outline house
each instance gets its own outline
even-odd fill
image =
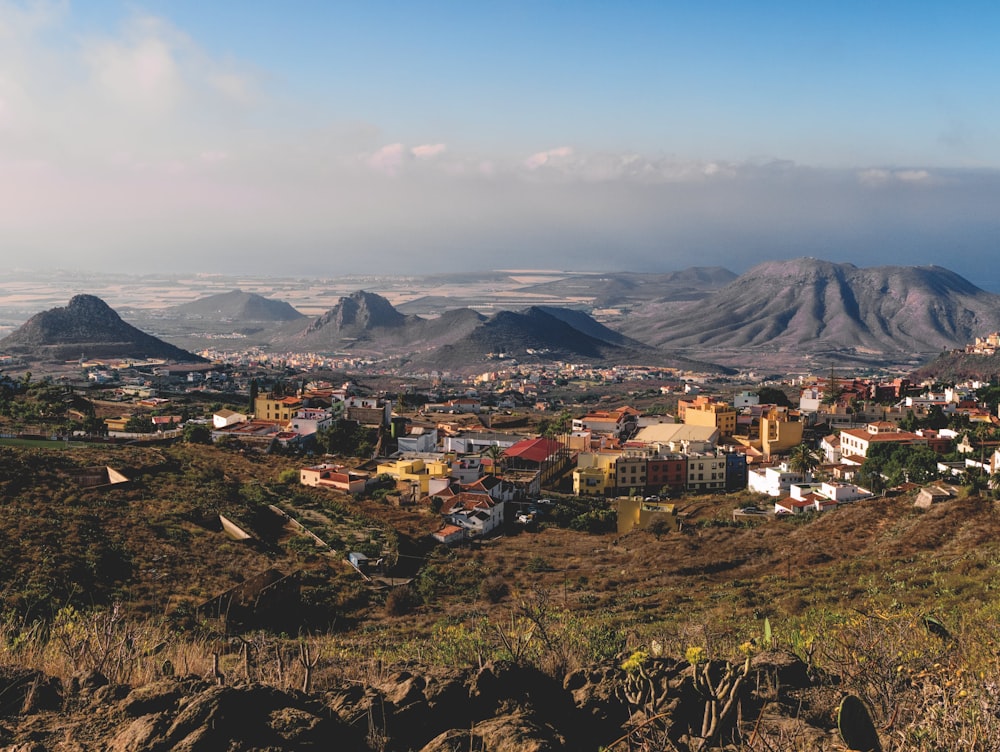
[[[518,442],[504,451],[503,456],[505,467],[504,476],[515,482],[525,496],[534,496],[540,493],[541,486],[561,473],[566,467],[569,461],[568,453],[560,442],[544,438],[537,438]]]
[[[405,434],[397,436],[397,445],[400,452],[414,453],[415,452],[432,452],[437,448],[438,438],[438,432],[437,428],[422,426],[414,426],[412,425],[407,427]]]
[[[576,467],[573,472],[573,493],[578,496],[606,496],[614,486],[608,484],[608,476],[605,468],[595,466]]]
[[[777,497],[790,490],[792,485],[811,481],[812,477],[811,473],[792,472],[786,462],[776,466],[771,466],[757,469],[753,469],[748,472],[748,486],[749,490]]]
[[[454,545],[466,539],[466,529],[457,525],[451,524],[446,524],[431,536],[439,542],[449,545]]]
[[[619,536],[637,529],[647,529],[659,521],[665,522],[671,529],[677,529],[678,523],[674,503],[664,502],[653,498],[646,499],[639,497],[619,497],[616,502],[617,514],[617,529]]]
[[[671,453],[693,451],[706,451],[715,447],[720,434],[719,429],[711,426],[703,426],[680,423],[664,423],[642,427],[631,440],[629,445],[647,445],[656,447],[660,453]]]
[[[211,434],[213,442],[225,439],[231,439],[253,444],[270,445],[281,431],[282,427],[280,421],[255,419],[248,421],[228,426],[221,429],[213,429]]]
[[[300,408],[295,413],[287,425],[288,430],[302,437],[312,436],[330,427],[333,422],[332,414],[327,410],[316,408]]]
[[[776,515],[801,514],[808,511],[817,511],[816,501],[820,498],[816,495],[811,493],[799,498],[789,496],[775,502],[774,510]]]
[[[350,469],[340,465],[321,464],[300,469],[300,484],[315,487],[330,487],[356,495],[364,492],[372,479],[369,473]]]
[[[840,482],[829,482],[825,481],[820,486],[819,493],[824,497],[838,503],[845,503],[873,497],[873,495],[870,491],[850,483]]]
[[[481,457],[473,456],[467,456],[452,460],[451,465],[451,477],[461,484],[465,484],[472,483],[484,476],[484,467]]]
[[[726,483],[726,452],[689,452],[687,456],[687,478],[686,489],[692,491],[703,492],[724,490]]]
[[[950,491],[943,487],[939,486],[928,486],[921,489],[916,498],[913,506],[923,509],[928,509],[934,504],[949,500],[953,495]]]
[[[841,447],[839,435],[831,434],[824,437],[821,441],[819,447],[823,453],[826,463],[835,464],[841,462]]]
[[[286,423],[291,420],[296,412],[304,406],[300,398],[292,396],[284,397],[277,397],[271,394],[256,397],[254,404],[254,417],[258,420],[267,420],[280,421]]]
[[[717,401],[710,397],[704,396],[699,396],[692,400],[678,400],[678,416],[684,424],[717,428],[721,436],[731,436],[736,432],[737,418],[737,410],[729,403]]]
[[[859,458],[863,461],[867,456],[868,450],[873,444],[892,443],[916,446],[927,446],[930,440],[917,434],[900,430],[894,423],[883,421],[869,423],[865,429],[846,429],[840,432],[841,453],[843,458]]]
[[[487,493],[467,491],[462,491],[444,500],[441,511],[447,523],[463,528],[466,532],[467,537],[482,537],[503,526],[505,502],[495,500]]]
[[[421,496],[434,495],[450,483],[451,475],[450,462],[443,459],[426,459],[418,458],[401,458],[378,463],[376,471],[378,475],[388,475],[397,481],[397,487],[405,490],[414,489]]]
[[[636,413],[630,408],[625,408],[613,411],[593,411],[580,418],[572,419],[572,431],[577,432],[589,431],[593,434],[603,434],[615,438],[619,438],[625,433],[629,433],[636,423]]]
[[[247,421],[247,415],[227,409],[221,409],[213,414],[213,427],[216,429],[221,429]]]
[[[354,420],[362,425],[371,426],[386,426],[390,424],[391,419],[392,401],[373,398],[366,398],[351,396],[344,400],[344,417],[349,420]]]

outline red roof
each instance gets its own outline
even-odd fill
[[[516,458],[539,463],[547,459],[562,449],[562,444],[554,440],[542,438],[519,441],[504,451],[504,456],[511,458]]]

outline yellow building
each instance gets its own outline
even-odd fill
[[[405,484],[410,487],[416,484],[423,495],[427,495],[430,491],[430,484],[432,479],[448,479],[451,475],[451,462],[435,460],[428,461],[418,458],[416,459],[401,459],[377,464],[377,475],[386,474],[396,479],[398,484]]]
[[[677,519],[674,504],[658,501],[648,501],[637,495],[636,497],[620,497],[617,501],[618,534],[625,534],[636,529],[648,529],[655,521],[664,521],[675,530],[677,526]]]
[[[285,397],[277,398],[272,395],[265,395],[255,398],[254,408],[255,418],[261,420],[270,420],[286,422],[291,420],[295,413],[303,407],[303,401],[297,397]]]
[[[717,402],[705,397],[699,397],[691,401],[680,401],[678,412],[685,424],[697,426],[717,428],[722,436],[731,436],[735,433],[737,424],[737,412],[733,406],[724,402]],[[683,403],[683,409],[680,409],[680,403]]]
[[[578,482],[582,490],[574,490],[579,495],[603,495],[609,489],[613,488],[615,484],[615,471],[617,462],[622,453],[618,451],[598,451],[596,452],[580,452],[577,457],[577,468],[573,471],[574,489],[578,489]]]
[[[799,421],[793,421],[773,413],[766,416],[761,415],[759,432],[762,452],[767,457],[788,452],[794,447],[802,443],[804,424]]]
[[[573,484],[574,494],[578,496],[604,496],[608,487],[608,476],[607,471],[599,467],[579,467],[573,470]]]

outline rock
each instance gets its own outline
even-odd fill
[[[165,713],[145,715],[132,721],[114,736],[108,745],[107,752],[152,752],[158,748],[157,740],[162,739],[171,720]]]
[[[465,729],[452,729],[441,734],[419,750],[422,752],[452,752],[456,749],[495,752],[548,752],[554,750],[563,750],[568,748],[566,739],[550,726],[537,723],[518,712],[489,719]]]
[[[0,716],[7,717],[19,714],[30,714],[45,710],[56,710],[61,708],[63,695],[60,681],[39,671],[6,666],[1,666],[0,671]]]

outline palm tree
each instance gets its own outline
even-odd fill
[[[801,443],[793,448],[789,454],[788,466],[794,472],[804,474],[810,473],[819,466],[820,460],[816,452],[809,447],[805,443]]]
[[[502,462],[504,453],[504,449],[497,444],[492,444],[484,449],[482,454],[487,456],[491,459],[492,465],[491,471],[493,475],[498,475],[498,469],[502,469]]]

